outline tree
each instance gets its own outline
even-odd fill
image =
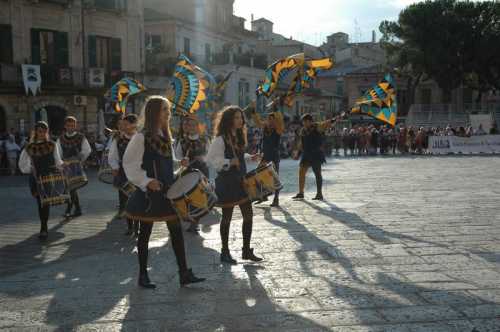
[[[478,2],[447,0],[441,0],[427,1],[407,6],[400,14],[397,22],[383,21],[379,27],[382,34],[382,46],[387,52],[391,64],[403,74],[410,75],[409,89],[410,97],[414,100],[414,89],[424,75],[434,80],[447,93],[464,84],[482,92],[495,88],[498,89],[500,84],[500,4],[492,1]]]

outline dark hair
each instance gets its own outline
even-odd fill
[[[125,121],[130,122],[128,123],[133,124],[137,123],[138,119],[138,117],[134,114],[130,114],[126,116],[122,119]]]
[[[301,118],[301,121],[310,120],[308,121],[313,121],[313,118],[311,114],[309,113],[304,114]]]
[[[237,130],[237,136],[236,138],[238,147],[245,149],[247,142],[247,133],[245,117],[243,111],[240,107],[233,105],[225,107],[222,111],[220,111],[216,119],[214,127],[215,136],[230,137],[232,133],[232,129],[236,113],[240,111],[243,121],[243,127]]]
[[[76,123],[77,121],[76,117],[72,116],[66,116],[64,120],[64,122],[65,124],[69,122],[73,122]]]

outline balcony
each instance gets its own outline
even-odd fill
[[[90,77],[88,68],[85,73],[83,68],[68,67],[51,65],[40,65],[40,72],[42,79],[42,89],[95,89],[97,90],[109,88],[114,83],[124,77],[134,77],[141,80],[143,74],[121,71],[104,71],[103,76],[103,86],[97,86],[88,83]],[[23,81],[21,65],[13,64],[0,64],[0,88],[15,89],[23,88]]]

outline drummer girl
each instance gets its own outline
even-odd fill
[[[191,269],[187,267],[183,235],[180,222],[171,204],[166,198],[166,193],[169,187],[174,181],[174,161],[171,132],[169,126],[171,105],[168,100],[160,96],[148,97],[138,124],[142,131],[133,136],[127,147],[123,159],[123,167],[128,180],[138,187],[128,200],[125,212],[127,218],[140,221],[140,230],[138,240],[139,278],[138,285],[145,288],[153,288],[157,287],[150,280],[147,273],[148,251],[148,245],[154,222],[166,221],[179,270],[179,278],[181,286],[206,280],[195,277]]]
[[[119,215],[121,216],[124,212],[125,207],[128,197],[121,189],[128,181],[123,168],[122,163],[123,156],[128,145],[131,139],[136,133],[137,116],[134,114],[130,114],[121,119],[120,120],[120,133],[115,134],[110,146],[108,158],[108,162],[111,168],[114,179],[114,184],[117,189],[118,187],[119,201]],[[138,222],[127,219],[128,227],[126,235],[130,235],[134,234],[138,237]]]
[[[37,186],[35,177],[50,175],[57,168],[62,168],[63,162],[60,157],[59,153],[55,143],[49,140],[48,131],[49,128],[46,122],[40,121],[35,124],[35,128],[29,143],[22,152],[19,161],[19,167],[22,172],[26,174],[30,174],[29,179],[29,183],[32,194],[36,199],[37,203],[40,222],[41,226],[39,236],[42,241],[48,238],[48,222],[50,210],[50,206],[42,206],[40,198],[38,194]]]
[[[222,207],[222,218],[220,228],[220,232],[222,244],[222,250],[220,258],[222,263],[237,264],[236,260],[232,258],[229,249],[228,242],[231,222],[234,206],[238,205],[243,217],[242,236],[243,234],[243,244],[242,259],[255,261],[257,262],[263,259],[254,255],[253,250],[250,246],[252,232],[253,218],[253,214],[252,205],[243,186],[243,178],[246,173],[246,164],[245,159],[258,160],[258,155],[251,156],[245,153],[247,141],[245,121],[242,109],[237,106],[227,106],[220,114],[215,126],[215,138],[209,149],[207,159],[214,167],[218,173],[215,181],[216,185],[216,192],[218,199],[218,206]]]
[[[195,114],[190,114],[183,117],[182,120],[178,138],[175,145],[175,155],[180,160],[186,160],[189,164],[187,171],[196,169],[203,173],[208,179],[209,175],[209,170],[207,165],[205,159],[210,141],[206,135],[203,135],[203,129]],[[197,220],[192,220],[190,227],[186,230],[189,232],[198,233],[199,229],[199,219]]]

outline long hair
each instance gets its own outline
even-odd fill
[[[222,111],[220,111],[215,121],[214,130],[215,136],[221,136],[225,138],[229,138],[232,134],[232,130],[236,113],[240,113],[243,120],[243,124],[242,128],[237,130],[236,135],[236,143],[239,148],[244,149],[247,144],[247,131],[245,118],[243,110],[240,107],[233,105],[225,107]]]
[[[138,121],[138,129],[145,132],[155,135],[161,130],[166,138],[170,141],[172,141],[172,136],[169,123],[170,123],[171,109],[171,103],[165,97],[159,96],[151,96],[147,98],[145,103],[141,111],[141,114]],[[159,115],[163,108],[164,103],[167,105],[167,119],[165,123],[159,123],[158,121]]]

